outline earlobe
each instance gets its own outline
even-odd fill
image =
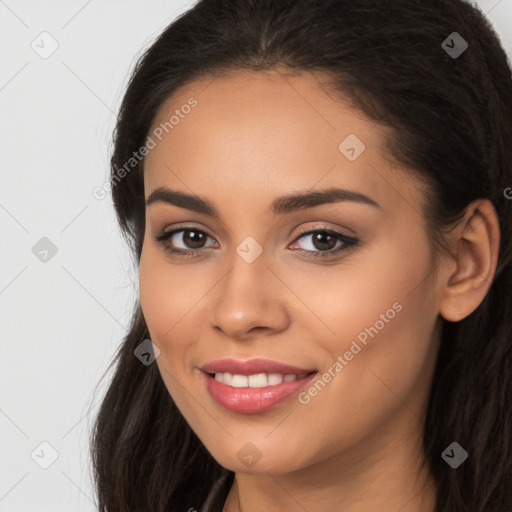
[[[454,232],[454,237],[451,241],[453,256],[456,264],[455,269],[450,272],[443,286],[440,304],[440,314],[448,321],[457,322],[471,314],[480,304],[486,295],[490,287],[496,271],[500,239],[499,222],[495,208],[489,200],[479,199],[467,206],[465,217]]]

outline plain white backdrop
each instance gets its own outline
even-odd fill
[[[111,198],[95,199],[93,189],[104,184],[109,174],[110,143],[116,115],[128,76],[137,57],[176,16],[195,3],[182,0],[78,0],[58,1],[0,0],[0,128],[1,154],[0,221],[1,225],[0,320],[2,356],[0,360],[0,512],[95,511],[88,443],[91,424],[109,379],[96,387],[126,332],[138,288],[136,267],[117,226]],[[512,0],[483,0],[475,2],[494,24],[512,61]]]

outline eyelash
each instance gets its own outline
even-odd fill
[[[309,253],[314,253],[310,256],[314,258],[325,258],[332,257],[346,251],[352,250],[359,240],[330,229],[318,228],[317,229],[300,231],[292,243],[294,243],[304,236],[319,233],[325,233],[335,237],[344,244],[340,248],[323,251],[315,251],[301,250]],[[204,234],[209,237],[207,233],[201,230],[190,227],[180,228],[154,236],[154,240],[160,243],[163,247],[165,251],[171,255],[179,257],[187,258],[199,256],[206,248],[193,249],[185,250],[172,247],[166,241],[179,232],[191,231]]]

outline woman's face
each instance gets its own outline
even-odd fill
[[[145,198],[154,198],[146,207],[146,227],[140,266],[140,301],[153,343],[161,350],[156,362],[167,389],[192,429],[219,463],[233,471],[285,473],[341,456],[352,465],[362,452],[375,457],[410,433],[420,432],[437,349],[439,294],[422,211],[424,192],[418,180],[392,164],[384,151],[384,128],[326,94],[311,74],[286,76],[275,73],[236,72],[209,82],[196,80],[161,106],[150,133],[154,143],[146,158],[144,174]],[[241,362],[258,358],[298,367],[297,371],[272,366],[204,368],[211,362],[225,358]],[[172,194],[151,195],[163,187],[197,199],[172,204]],[[216,212],[196,211],[199,198],[207,202]],[[164,241],[155,241],[155,236],[181,229]],[[168,247],[184,250],[190,256],[168,253]],[[322,192],[332,189],[345,190],[327,197]],[[281,377],[313,372],[303,378]],[[310,199],[285,200],[300,194]]]

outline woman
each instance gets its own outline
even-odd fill
[[[123,100],[115,133],[111,185],[118,220],[139,266],[140,293],[129,332],[119,350],[114,374],[94,427],[92,449],[99,506],[101,511],[370,511],[501,512],[512,509],[511,299],[512,157],[512,86],[510,65],[496,35],[482,13],[465,1],[202,0],[170,25],[137,63]]]

